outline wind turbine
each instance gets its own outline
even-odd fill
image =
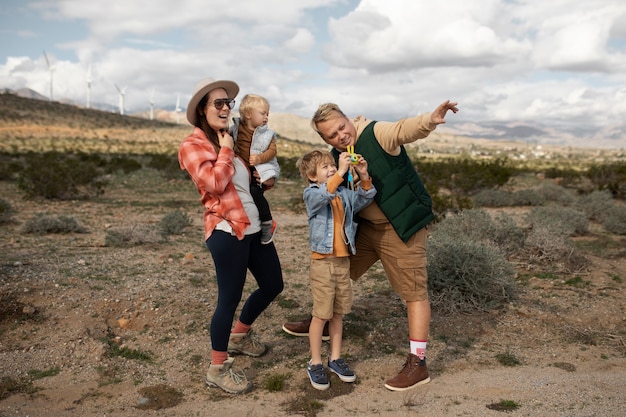
[[[55,69],[55,66],[50,64],[50,62],[45,51],[45,49],[43,52],[47,65],[50,75],[50,84],[49,88],[50,90],[50,94],[49,101],[53,101],[53,73]]]
[[[154,120],[154,89],[152,89],[149,103],[150,105],[150,120]]]
[[[182,110],[180,107],[180,95],[177,95],[176,108],[175,106],[176,118],[176,123],[179,124],[180,124],[180,114]]]
[[[115,86],[118,91],[119,95],[119,105],[120,115],[124,115],[124,100],[126,92],[126,86],[122,88],[120,88],[116,83]]]
[[[91,68],[91,63],[88,68],[86,76],[87,90],[87,95],[86,108],[90,110],[91,86],[92,79]]]

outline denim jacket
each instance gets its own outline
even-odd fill
[[[322,254],[331,254],[333,250],[333,215],[330,202],[337,196],[341,199],[344,209],[344,217],[343,221],[345,234],[348,240],[349,249],[351,254],[356,254],[355,241],[357,226],[355,219],[356,213],[371,203],[376,193],[374,186],[368,191],[360,187],[356,190],[351,190],[343,186],[339,186],[335,193],[328,192],[326,185],[310,184],[304,191],[303,196],[307,210],[309,226],[309,239],[312,251]]]

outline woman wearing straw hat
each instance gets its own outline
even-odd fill
[[[241,393],[249,391],[252,386],[244,374],[233,370],[233,359],[228,353],[261,356],[267,349],[253,333],[251,327],[256,319],[283,289],[282,271],[274,244],[261,245],[259,213],[250,194],[250,173],[245,162],[235,155],[233,138],[228,132],[228,120],[240,87],[232,81],[208,78],[200,81],[196,86],[187,108],[187,119],[194,127],[193,132],[180,144],[178,157],[181,168],[187,171],[195,184],[205,208],[204,219],[205,240],[214,262],[218,287],[217,305],[211,320],[210,332],[212,349],[211,362],[206,378],[207,385],[219,387],[230,393]],[[241,299],[248,269],[252,274],[259,286],[245,301],[238,319],[231,330],[235,313]]]

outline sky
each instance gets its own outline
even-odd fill
[[[56,100],[69,99],[86,106],[90,79],[89,102],[119,106],[120,90],[124,91],[124,112],[128,114],[148,109],[152,100],[156,108],[186,107],[196,82],[205,77],[235,80],[241,88],[238,100],[247,92],[265,96],[271,104],[271,111],[310,117],[320,103],[335,102],[350,116],[364,115],[375,120],[392,120],[432,110],[447,99],[458,102],[459,113],[448,117],[449,123],[518,122],[592,131],[626,123],[626,0],[448,0],[444,2],[417,0],[177,0],[2,0],[0,7],[0,88],[30,88],[41,94]]]

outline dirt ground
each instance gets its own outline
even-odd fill
[[[333,376],[329,391],[318,392],[309,385],[304,369],[308,358],[308,339],[288,336],[279,329],[284,321],[304,317],[309,313],[307,228],[306,215],[289,210],[285,204],[274,204],[274,217],[280,225],[275,242],[283,267],[285,290],[254,325],[257,332],[271,349],[261,358],[236,357],[235,366],[244,370],[256,388],[248,394],[235,396],[205,387],[203,380],[210,359],[209,320],[217,298],[210,257],[202,241],[201,209],[190,183],[143,177],[113,181],[104,196],[92,201],[25,201],[13,183],[0,183],[0,196],[15,208],[14,222],[0,226],[0,288],[2,300],[0,327],[0,416],[284,416],[298,414],[312,416],[539,416],[623,416],[626,399],[626,311],[625,307],[626,247],[624,237],[604,237],[605,248],[581,245],[591,267],[576,274],[585,285],[564,285],[564,279],[539,276],[518,264],[521,291],[518,299],[496,312],[471,315],[443,316],[434,310],[428,352],[432,382],[404,393],[388,392],[382,384],[400,369],[408,349],[405,310],[400,300],[391,292],[381,268],[376,264],[355,286],[354,312],[345,318],[344,353],[358,375],[357,383],[346,385]],[[20,232],[26,221],[40,214],[73,216],[89,233],[32,235]],[[153,233],[163,215],[178,208],[187,211],[194,220],[184,235],[155,239]],[[146,242],[133,247],[105,247],[106,233],[119,227],[140,231]],[[507,412],[501,408],[511,403],[519,407]],[[594,241],[598,232],[593,231],[583,239]]]

